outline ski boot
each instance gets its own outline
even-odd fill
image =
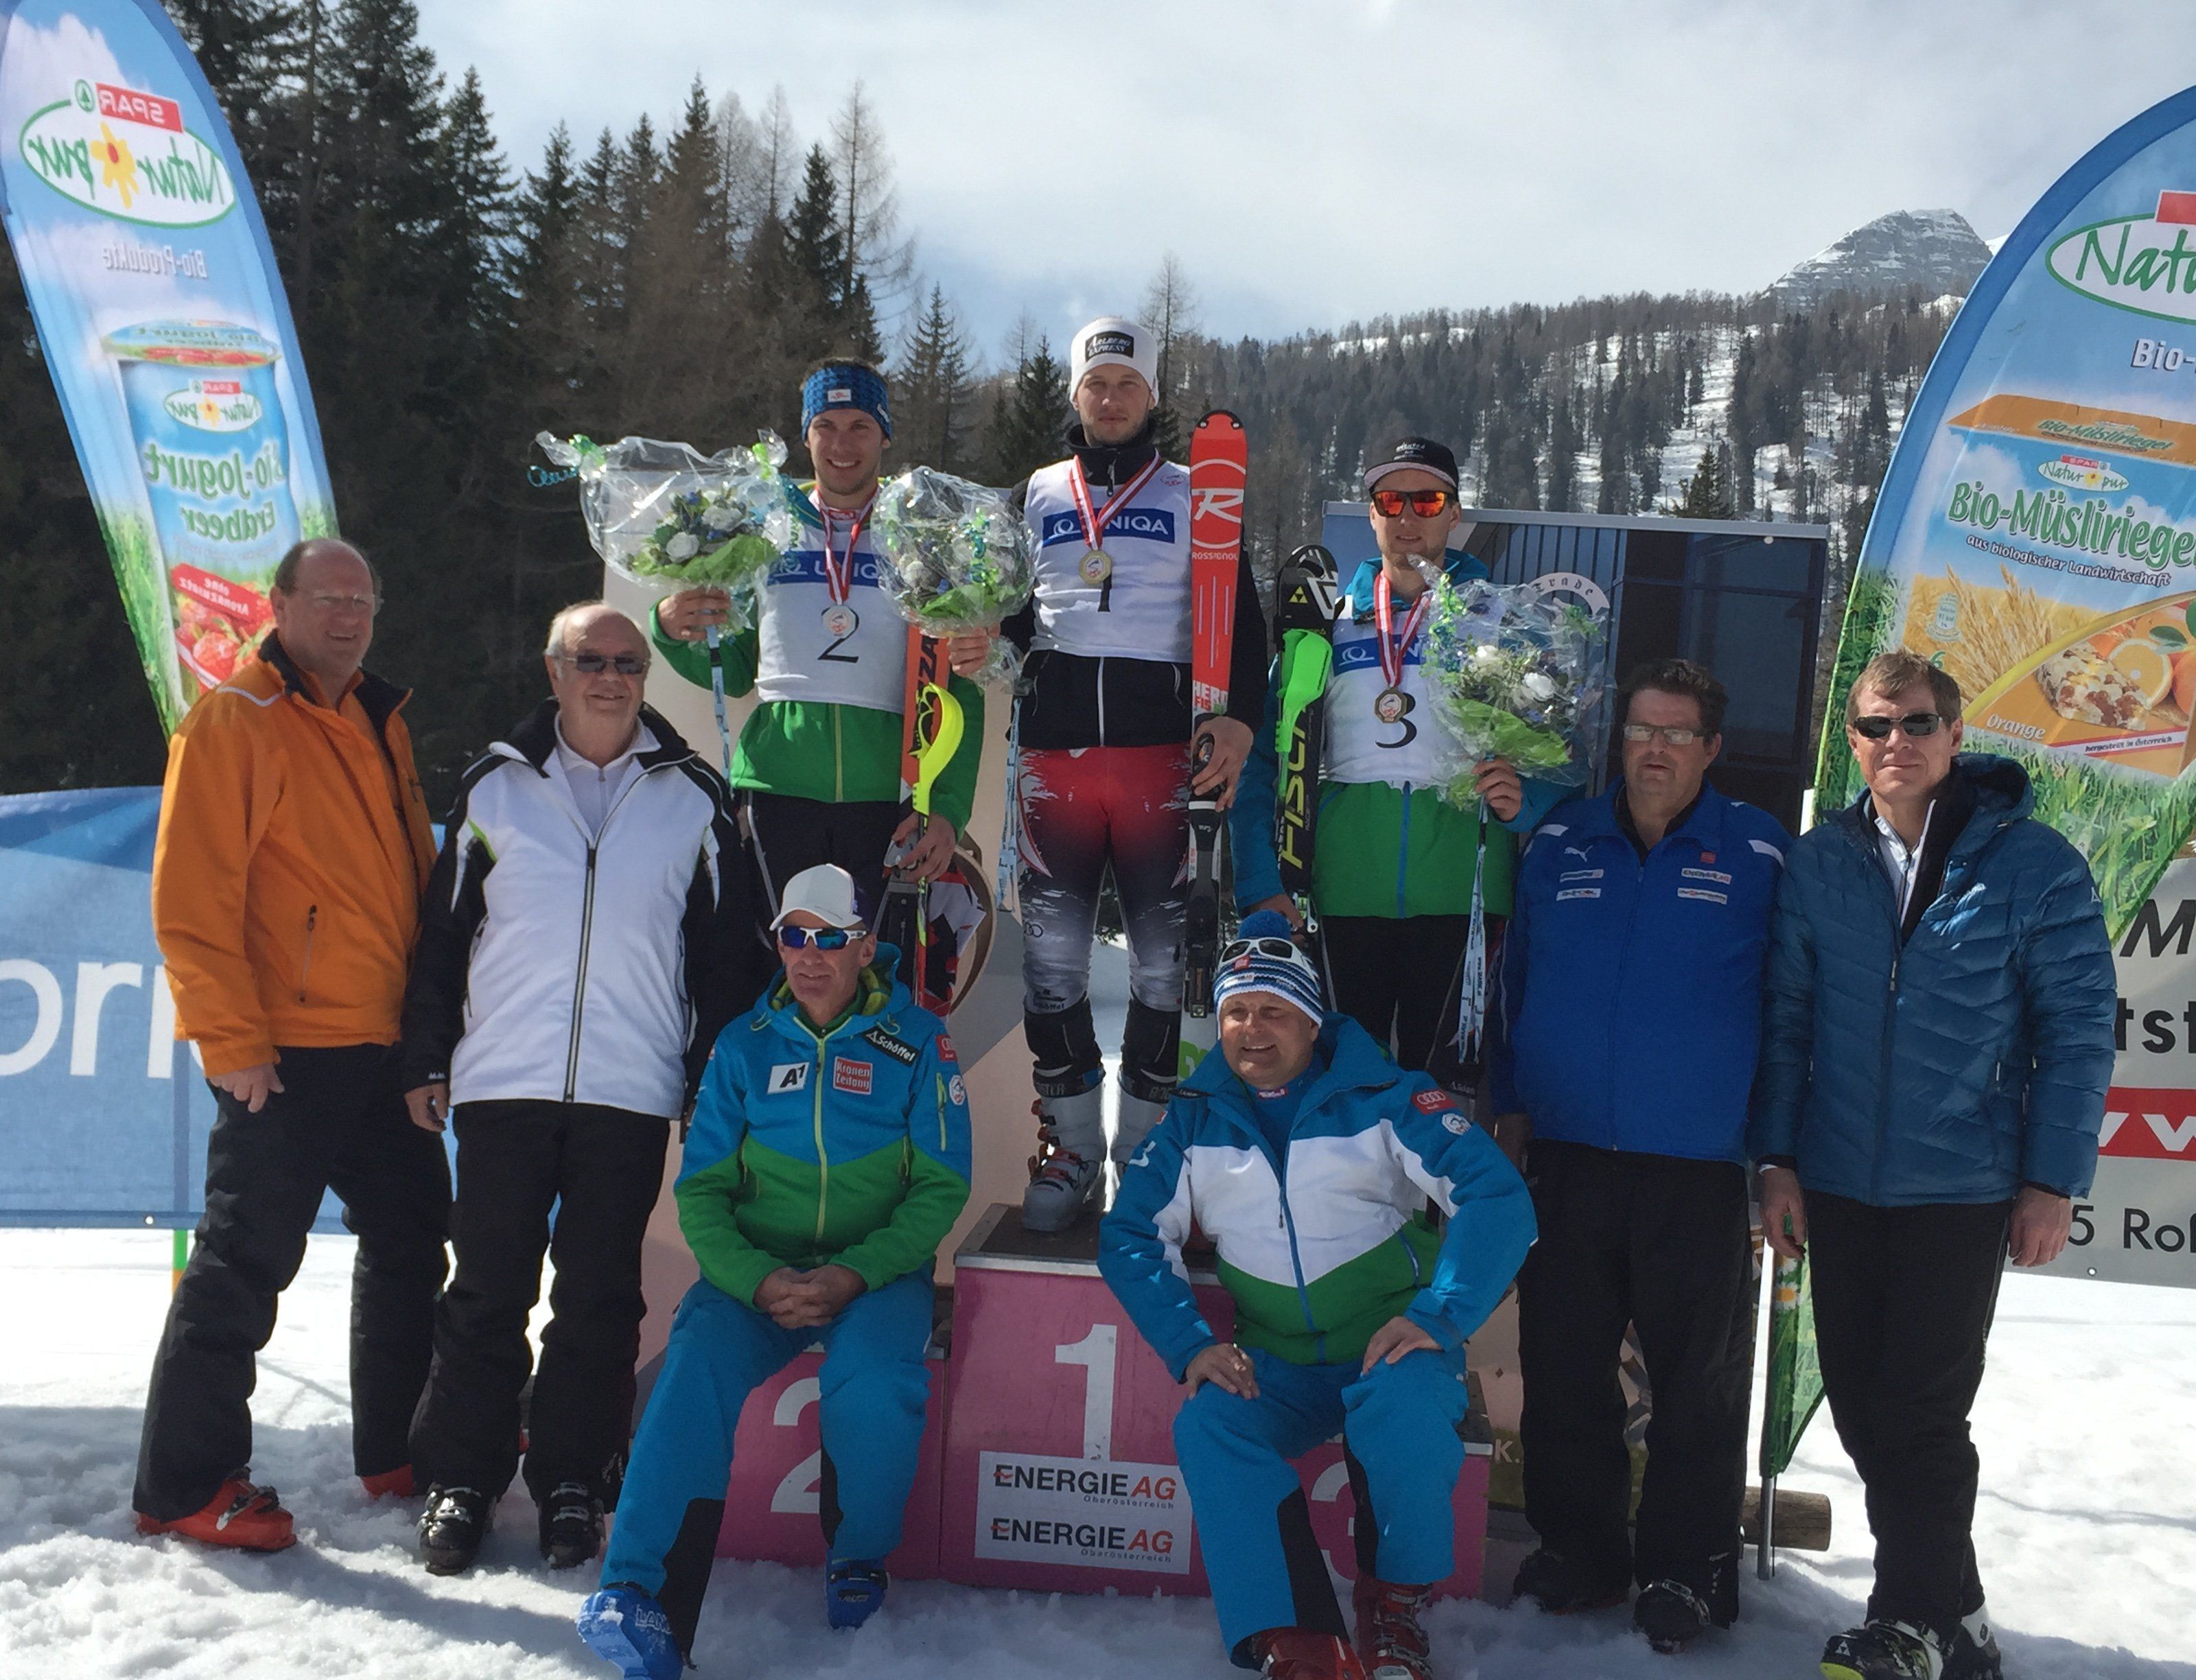
[[[1935,1631],[1904,1622],[1879,1619],[1835,1636],[1826,1643],[1819,1668],[1825,1680],[1941,1680],[1945,1671],[1945,1646]]]
[[[1431,1596],[1429,1587],[1393,1585],[1360,1574],[1352,1592],[1355,1647],[1372,1680],[1431,1680],[1430,1642],[1419,1619]]]
[[[272,1551],[286,1549],[295,1542],[292,1515],[281,1506],[275,1489],[251,1483],[247,1469],[225,1480],[206,1506],[182,1518],[161,1521],[140,1511],[134,1519],[139,1533],[148,1535],[174,1533],[205,1544],[251,1550]]]
[[[1069,1097],[1041,1098],[1033,1107],[1039,1122],[1040,1150],[1029,1159],[1031,1179],[1023,1195],[1023,1224],[1029,1232],[1048,1234],[1063,1232],[1076,1223],[1102,1194],[1105,1149],[1102,1117],[1103,1086],[1096,1085]]]
[[[554,1569],[574,1568],[595,1558],[601,1548],[604,1533],[603,1505],[588,1487],[575,1482],[559,1483],[539,1510],[540,1553]]]
[[[1709,1607],[1691,1588],[1676,1579],[1656,1579],[1640,1590],[1633,1606],[1633,1624],[1656,1651],[1665,1654],[1680,1653],[1713,1623]]]
[[[376,1475],[360,1476],[361,1486],[369,1500],[387,1498],[407,1498],[413,1497],[417,1492],[412,1465],[407,1464]]]
[[[586,1599],[577,1618],[577,1630],[584,1642],[601,1658],[619,1666],[621,1680],[680,1680],[686,1665],[673,1636],[666,1611],[654,1597],[628,1582],[606,1585]]]
[[[431,1486],[418,1527],[419,1553],[429,1573],[450,1576],[462,1572],[472,1564],[492,1523],[492,1501],[481,1491],[467,1487],[446,1487]]]
[[[1254,1636],[1250,1644],[1263,1680],[1368,1680],[1363,1664],[1348,1642],[1338,1636],[1298,1628],[1272,1629]]]
[[[1628,1596],[1629,1582],[1623,1573],[1598,1576],[1586,1565],[1546,1544],[1529,1554],[1520,1566],[1512,1589],[1514,1597],[1532,1599],[1543,1613],[1563,1615],[1607,1608],[1623,1603]]]
[[[1985,1610],[1980,1608],[1963,1619],[1955,1632],[1945,1660],[1944,1680],[2002,1680],[2002,1654],[1991,1629]]]
[[[859,1627],[881,1607],[888,1585],[888,1574],[880,1563],[856,1560],[843,1560],[829,1563],[825,1576],[825,1604],[828,1625],[835,1630],[847,1631]]]

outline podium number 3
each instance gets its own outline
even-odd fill
[[[1112,1416],[1115,1394],[1118,1327],[1112,1324],[1096,1324],[1079,1342],[1055,1345],[1055,1363],[1086,1367],[1083,1454],[1085,1461],[1105,1461],[1112,1458]]]

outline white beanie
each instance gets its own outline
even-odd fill
[[[1151,334],[1142,325],[1121,315],[1101,316],[1078,331],[1071,345],[1070,395],[1078,390],[1085,375],[1095,367],[1109,365],[1126,366],[1140,375],[1156,395],[1158,373],[1156,344]]]

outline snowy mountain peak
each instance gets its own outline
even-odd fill
[[[1793,307],[1812,306],[1835,292],[1886,292],[1920,285],[1928,296],[1949,293],[1963,297],[1990,258],[1991,250],[1961,214],[1948,209],[1892,212],[1865,224],[1822,251],[1792,268],[1765,290],[1780,303]]]

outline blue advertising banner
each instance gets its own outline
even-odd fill
[[[2072,839],[2089,858],[2116,938],[2134,922],[2196,819],[2196,740],[2190,725],[2196,702],[2196,89],[2158,104],[2101,141],[2054,184],[2012,233],[1967,299],[1910,407],[1860,554],[1839,653],[1817,780],[1818,810],[1850,804],[1862,786],[1841,727],[1846,690],[1869,657],[1903,644],[1957,678],[1962,691],[1968,747],[2017,758],[2030,772],[2039,816]]]
[[[225,681],[244,645],[269,621],[266,589],[279,557],[301,537],[334,533],[334,513],[315,411],[280,280],[245,168],[211,90],[158,0],[0,0],[0,213],[111,557],[148,682],[170,729],[201,691]]]

